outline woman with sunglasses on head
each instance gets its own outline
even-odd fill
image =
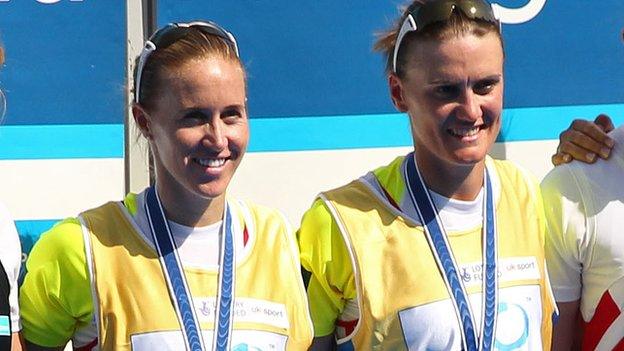
[[[21,265],[21,247],[19,237],[15,225],[7,208],[0,202],[0,350],[22,350],[22,342],[19,332],[21,328],[18,300],[18,281]],[[6,98],[3,91],[0,89],[0,123],[2,122],[6,109]],[[0,46],[0,65],[4,65],[4,49]]]
[[[22,295],[25,336],[34,349],[60,349],[71,338],[75,348],[109,350],[305,350],[312,340],[312,327],[307,310],[307,302],[301,276],[296,242],[285,219],[279,212],[226,197],[227,187],[246,150],[249,135],[245,73],[234,36],[210,21],[171,24],[159,30],[150,38],[138,59],[135,71],[135,103],[131,107],[135,120],[153,153],[156,178],[155,185],[138,194],[130,194],[121,202],[111,202],[61,222],[41,237],[30,255]]]
[[[309,272],[308,295],[316,336],[313,348],[329,350],[336,341],[339,349],[430,350],[537,350],[550,348],[554,304],[548,284],[543,252],[545,223],[537,181],[509,162],[494,160],[486,155],[500,131],[504,80],[504,55],[499,23],[490,4],[483,0],[436,0],[427,2],[415,1],[406,9],[394,28],[381,37],[375,47],[386,55],[389,87],[394,106],[409,116],[415,151],[342,187],[321,194],[304,216],[298,233],[303,268]]]

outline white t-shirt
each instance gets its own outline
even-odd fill
[[[222,221],[203,227],[189,227],[167,220],[176,245],[178,254],[182,262],[183,266],[214,270],[218,269],[219,254],[220,250],[222,227]],[[153,248],[154,246],[146,211],[144,210],[145,200],[145,190],[137,195],[136,199],[137,203],[137,211],[133,219],[139,233]],[[242,230],[233,230],[236,256],[239,261],[245,257],[247,253],[245,250],[245,241],[242,235]]]
[[[0,260],[6,272],[10,287],[9,303],[10,305],[10,315],[12,328],[11,332],[18,332],[21,328],[21,324],[19,316],[18,295],[18,280],[21,264],[21,246],[15,225],[7,209],[1,202],[0,204]]]
[[[542,183],[542,190],[549,231],[546,242],[546,255],[553,291],[557,302],[581,301],[580,309],[585,325],[584,339],[595,341],[593,348],[610,350],[624,339],[624,257],[624,126],[610,133],[617,143],[609,160],[599,160],[593,165],[575,162],[557,167],[546,176]]]

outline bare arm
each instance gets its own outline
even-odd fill
[[[19,332],[16,332],[12,333],[11,351],[21,351],[25,350],[25,348],[24,341]]]
[[[309,350],[314,351],[321,351],[334,350],[335,348],[335,340],[334,335],[327,335],[329,336],[315,337],[313,340],[313,342]]]
[[[555,326],[554,324],[552,350],[555,351],[567,351],[580,349],[580,338],[581,340],[580,328],[578,328],[578,324],[580,300],[557,303],[559,314],[559,318]]]

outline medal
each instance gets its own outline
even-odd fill
[[[154,186],[146,190],[145,208],[150,226],[152,236],[158,253],[159,259],[175,311],[181,326],[183,337],[187,351],[202,351],[206,350],[202,336],[200,326],[191,295],[173,237],[168,224],[158,195]],[[232,230],[232,221],[230,207],[225,202],[222,228],[220,257],[218,279],[219,279],[217,296],[212,350],[225,350],[229,348],[233,322],[235,259],[235,254]]]
[[[407,158],[404,174],[411,199],[422,224],[430,247],[448,291],[459,321],[459,325],[462,336],[463,349],[468,351],[487,350],[492,350],[495,337],[497,310],[498,288],[496,243],[497,237],[496,232],[495,213],[491,183],[487,168],[484,173],[484,203],[482,232],[483,254],[482,270],[483,274],[481,334],[477,336],[474,317],[471,308],[467,292],[461,278],[458,274],[458,266],[453,256],[443,224],[414,160],[414,154],[410,153]]]

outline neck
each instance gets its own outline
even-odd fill
[[[167,219],[176,223],[191,227],[200,227],[210,225],[222,220],[225,203],[225,195],[210,199],[203,198],[184,190],[169,189],[165,186],[161,186],[157,180],[157,191]]]
[[[485,167],[485,159],[475,164],[466,165],[456,164],[451,164],[437,158],[433,155],[427,152],[419,152],[416,149],[415,156],[415,160],[421,175],[427,187],[431,190],[446,197],[460,200],[469,201],[474,200],[478,195],[483,185],[483,178]]]

